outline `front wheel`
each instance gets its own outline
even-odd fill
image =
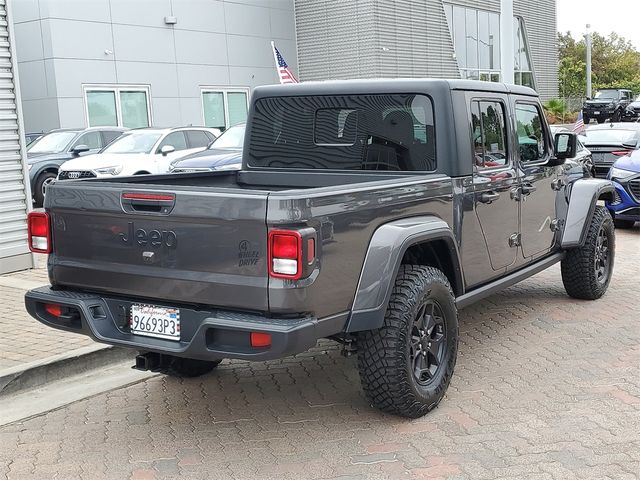
[[[565,257],[561,263],[562,278],[565,289],[569,296],[580,299],[593,300],[600,298],[606,291],[610,282],[614,263],[615,249],[615,237],[613,221],[609,212],[605,207],[596,206],[587,234],[586,242],[583,246],[568,250]]]
[[[378,329],[361,332],[357,337],[358,353],[358,364],[361,381],[365,394],[372,405],[385,412],[411,418],[423,416],[438,405],[447,390],[455,366],[458,343],[458,319],[454,296],[447,278],[440,270],[432,267],[412,265],[402,265],[397,275],[382,327]]]
[[[611,118],[611,122],[620,122],[621,120],[621,112],[620,110],[616,110],[612,116]]]

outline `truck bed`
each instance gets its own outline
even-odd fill
[[[158,301],[281,315],[309,313],[317,317],[332,315],[350,308],[366,252],[366,244],[377,227],[395,217],[430,214],[451,221],[452,179],[444,175],[424,174],[301,172],[282,172],[270,170],[127,177],[57,182],[49,187],[53,195],[48,195],[45,207],[52,219],[54,252],[49,258],[49,274],[53,286]],[[296,295],[290,295],[292,281],[270,278],[267,271],[267,234],[269,229],[311,227],[317,231],[319,270],[296,286]],[[166,199],[162,201],[144,200],[148,196]]]

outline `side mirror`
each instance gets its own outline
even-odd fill
[[[575,157],[577,149],[577,138],[576,134],[568,132],[560,132],[555,135],[554,142],[554,156],[548,164],[550,166],[562,165],[566,159]]]
[[[91,149],[86,145],[82,144],[80,144],[73,147],[71,153],[72,151],[73,156],[78,156],[83,153],[87,152]]]
[[[175,151],[175,147],[171,145],[164,145],[161,149],[160,151],[163,156],[166,156],[171,153]]]

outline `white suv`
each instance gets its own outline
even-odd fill
[[[86,178],[168,173],[171,162],[179,157],[203,150],[220,134],[219,130],[210,128],[198,127],[164,128],[147,128],[132,130],[121,136],[96,154],[79,157],[66,162],[59,168],[58,180]]]

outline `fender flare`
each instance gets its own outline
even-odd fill
[[[459,254],[453,231],[445,221],[434,216],[420,216],[394,221],[380,226],[374,233],[370,241],[358,284],[350,317],[345,328],[345,332],[351,332],[374,329],[382,326],[386,309],[399,268],[406,251],[415,244],[433,241],[445,241],[452,261],[457,288],[456,295],[463,294],[464,283]]]
[[[595,210],[596,204],[600,197],[605,196],[610,200],[613,199],[613,194],[615,188],[612,182],[608,180],[591,178],[577,180],[571,184],[571,188],[568,209],[562,236],[561,245],[562,248],[573,248],[582,246],[585,242],[588,229]]]

